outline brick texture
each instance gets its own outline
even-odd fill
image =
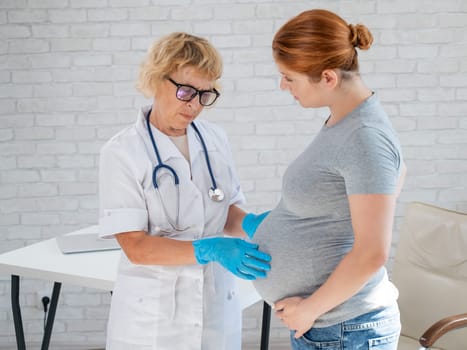
[[[315,7],[330,9],[339,13],[351,23],[364,23],[371,29],[376,41],[371,49],[360,53],[362,77],[380,96],[400,136],[408,169],[406,185],[398,203],[397,218],[399,223],[408,201],[422,201],[467,212],[467,6],[460,0],[430,1],[423,0],[403,1],[365,0],[357,2],[346,1],[231,0],[225,1],[183,0],[0,0],[0,229],[0,253],[97,223],[97,169],[99,148],[112,134],[132,123],[139,105],[148,102],[133,89],[138,67],[151,41],[171,31],[187,31],[207,37],[221,52],[225,64],[222,97],[215,107],[205,112],[202,118],[217,122],[227,130],[248,203],[245,208],[254,211],[266,210],[279,201],[282,175],[288,164],[310,141],[327,115],[325,110],[310,111],[299,108],[290,96],[278,89],[279,75],[272,60],[270,45],[274,33],[287,19],[303,10]],[[83,288],[64,286],[50,348],[103,346],[105,337],[105,327],[110,294]],[[25,279],[22,294],[23,318],[28,343],[38,343],[42,336],[42,310],[37,307],[35,291],[51,291],[51,283]],[[0,348],[14,348],[14,333],[9,301],[9,276],[0,276]],[[249,345],[259,341],[262,306],[259,302],[244,312],[244,339]],[[288,332],[277,320],[272,320],[271,341],[287,342]],[[394,246],[398,243],[395,231]]]

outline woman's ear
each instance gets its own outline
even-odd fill
[[[327,69],[322,72],[321,77],[321,82],[325,84],[328,88],[332,89],[336,87],[338,85],[339,81],[339,77],[336,71],[332,69]]]

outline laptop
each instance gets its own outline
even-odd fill
[[[85,233],[83,234],[62,235],[56,237],[56,241],[59,248],[62,253],[65,254],[92,252],[113,250],[117,250],[121,248],[116,239],[111,238],[109,239],[103,239],[99,237],[97,233]]]

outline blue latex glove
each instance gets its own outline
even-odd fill
[[[246,241],[238,238],[212,237],[214,238],[206,238],[198,240],[192,242],[196,259],[201,264],[205,264],[211,262],[217,262],[230,272],[239,277],[248,280],[253,280],[257,278],[262,278],[266,276],[266,271],[270,270],[269,262],[271,259],[270,255],[258,250],[258,245]]]
[[[242,222],[242,228],[246,233],[250,239],[252,239],[258,227],[267,215],[269,215],[270,211],[266,211],[258,215],[256,215],[252,213],[247,214],[244,218]]]

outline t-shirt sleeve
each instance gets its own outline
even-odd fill
[[[105,145],[100,152],[99,171],[99,200],[100,204],[99,217],[99,235],[104,238],[112,236],[117,233],[135,231],[147,231],[148,227],[148,214],[143,189],[134,172],[135,166],[127,152],[116,147]]]
[[[376,128],[370,127],[362,127],[352,133],[338,156],[338,169],[343,177],[345,182],[347,195],[356,194],[394,194],[396,190],[402,162],[400,147],[397,140],[394,136]]]

